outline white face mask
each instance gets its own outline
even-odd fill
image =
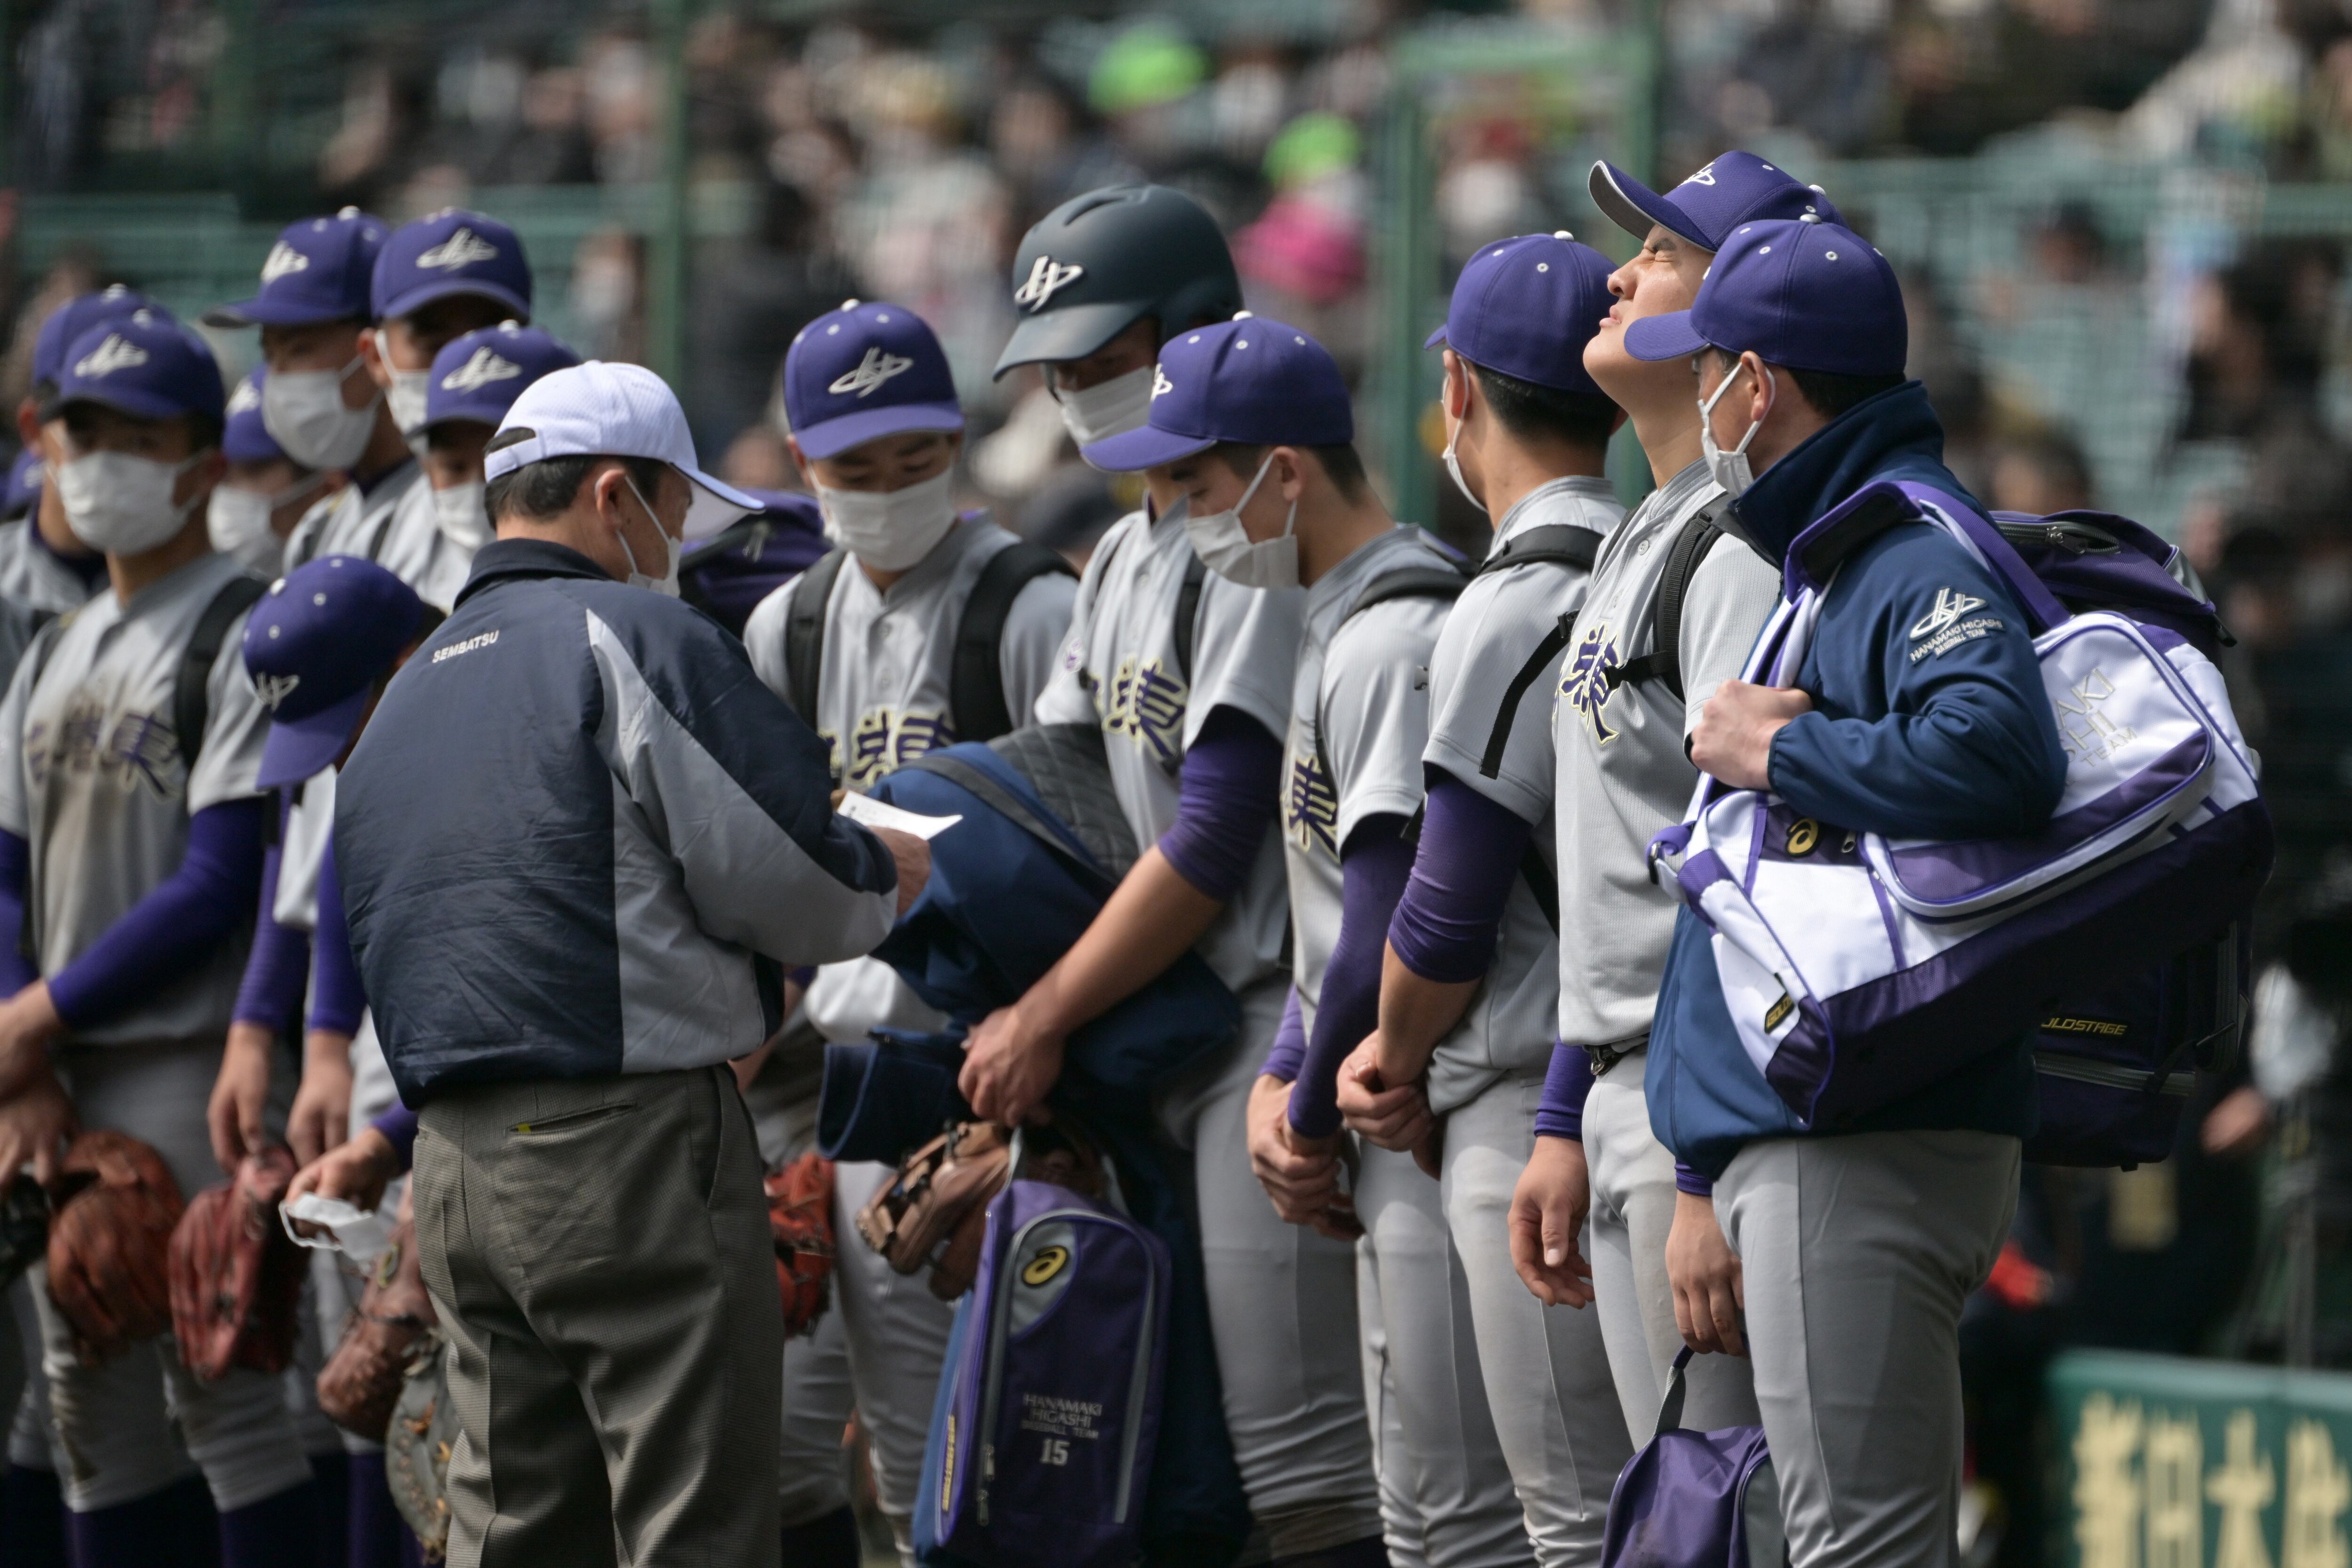
[[[1280,537],[1263,541],[1251,541],[1239,517],[1271,468],[1270,453],[1233,509],[1207,515],[1186,514],[1185,525],[1192,546],[1208,569],[1242,586],[1271,590],[1300,587],[1295,529],[1297,504],[1292,502]]]
[[[485,502],[486,483],[478,480],[434,491],[433,498],[439,532],[464,549],[477,550],[493,540],[496,535],[488,515]]]
[[[662,528],[657,516],[629,477],[624,474],[625,484],[650,518],[667,549],[665,575],[657,579],[643,573],[624,533],[615,533],[631,569],[626,580],[629,585],[645,588],[666,597],[679,598],[679,574],[683,550],[682,541]]]
[[[263,382],[262,395],[264,427],[295,462],[313,469],[347,469],[364,451],[375,427],[375,413],[382,392],[356,411],[343,405],[341,384],[362,361],[357,356],[340,371],[272,372]]]
[[[919,563],[942,540],[954,524],[950,468],[927,480],[887,492],[838,490],[817,485],[814,489],[824,519],[825,536],[877,571],[905,571]]]
[[[1737,367],[1721,381],[1712,395],[1700,400],[1702,454],[1711,475],[1728,498],[1737,498],[1752,486],[1754,480],[1746,451],[1762,424],[1761,418],[1752,423],[1736,448],[1727,452],[1718,445],[1712,429],[1712,412],[1738,376]],[[1767,417],[1777,396],[1777,382],[1767,367],[1763,371],[1767,392]]]
[[[214,548],[251,570],[274,578],[282,571],[284,543],[271,526],[275,512],[319,488],[324,476],[315,475],[271,494],[224,484],[216,486],[209,502],[207,529]]]
[[[61,501],[70,530],[82,543],[98,551],[133,557],[164,545],[181,530],[196,502],[175,503],[173,497],[177,480],[206,455],[200,453],[175,465],[116,452],[98,452],[68,461],[55,470]]]
[[[1056,391],[1061,415],[1073,441],[1082,447],[1141,427],[1148,420],[1156,366],[1147,365],[1085,389]]]
[[[380,328],[374,335],[379,354],[393,376],[393,383],[385,396],[396,426],[405,435],[425,423],[431,370],[407,371],[394,368],[388,337]]]

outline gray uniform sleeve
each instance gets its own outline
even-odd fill
[[[748,616],[741,639],[757,675],[764,685],[781,696],[789,691],[789,669],[785,648],[785,631],[793,595],[803,579],[797,576],[765,596]]]
[[[187,809],[191,816],[213,805],[258,795],[257,774],[268,728],[268,716],[252,685],[242,658],[242,638],[249,611],[232,624],[215,660],[207,682],[208,714],[201,750],[186,785]]]
[[[1496,778],[1481,773],[1484,758],[1511,683],[1561,615],[1582,607],[1588,574],[1543,564],[1528,564],[1469,584],[1448,618],[1433,651],[1429,685],[1433,716],[1426,760],[1526,821],[1538,822],[1549,814],[1555,784],[1555,758],[1549,712],[1555,683],[1538,677],[1521,693]]]
[[[1037,577],[1024,585],[1010,607],[999,647],[1000,674],[1007,711],[1017,726],[1035,708],[1052,679],[1070,630],[1078,585],[1074,579],[1056,573]]]
[[[1343,847],[1356,825],[1368,816],[1388,813],[1410,816],[1423,798],[1422,761],[1431,733],[1428,664],[1446,608],[1428,601],[1397,600],[1370,608],[1342,625],[1327,652],[1320,702],[1323,751],[1331,769],[1337,811],[1335,842]]]
[[[1693,575],[1685,600],[1678,643],[1685,694],[1685,737],[1696,727],[1700,710],[1724,679],[1738,676],[1758,636],[1780,598],[1781,575],[1745,546],[1727,537],[1712,549]]]
[[[1301,590],[1265,591],[1243,587],[1212,572],[1203,579],[1185,718],[1184,743],[1189,748],[1211,712],[1219,706],[1231,706],[1256,719],[1271,735],[1286,732],[1298,648],[1303,635],[1305,594]]]
[[[1142,513],[1136,511],[1114,525],[1098,543],[1078,581],[1055,665],[1034,702],[1032,716],[1037,724],[1096,723],[1100,716],[1083,678],[1085,661],[1095,611],[1104,576],[1121,546],[1146,525]]]
[[[25,772],[25,729],[35,670],[28,662],[19,661],[0,704],[0,829],[26,839],[31,836],[28,790]],[[53,639],[58,634],[54,622],[35,637]]]

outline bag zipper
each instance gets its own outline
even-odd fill
[[[2057,1052],[2036,1051],[2032,1053],[2037,1072],[2105,1087],[2183,1098],[2193,1092],[2194,1071],[2168,1072],[2159,1084],[2157,1073],[2143,1070],[2126,1068]]]

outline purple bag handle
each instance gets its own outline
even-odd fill
[[[1680,1428],[1685,1396],[1685,1374],[1694,1356],[1693,1348],[1685,1343],[1678,1351],[1672,1364],[1668,1387],[1663,1400],[1653,1438],[1654,1443],[1659,1435]]]
[[[1958,528],[2009,586],[2033,623],[2031,629],[2037,635],[2070,620],[2070,613],[1993,526],[1974,509],[1934,487],[1901,481],[1896,487],[1916,503],[1932,506],[1940,516]]]

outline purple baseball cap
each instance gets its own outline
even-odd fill
[[[1590,196],[1604,214],[1637,238],[1645,238],[1654,223],[1710,251],[1719,251],[1738,224],[1759,219],[1795,219],[1810,215],[1829,223],[1842,223],[1842,214],[1823,193],[1749,152],[1732,151],[1722,153],[1663,196],[1612,163],[1596,162],[1587,181]]]
[[[262,414],[261,387],[267,374],[266,367],[256,366],[231,392],[226,402],[222,446],[223,455],[232,463],[251,463],[281,460],[291,461],[273,436],[268,432]]]
[[[299,220],[282,230],[261,266],[259,292],[253,298],[206,312],[205,323],[225,328],[257,325],[298,326],[344,319],[372,319],[370,286],[373,267],[389,232],[383,221],[349,205],[332,215]]]
[[[423,430],[445,422],[471,421],[497,427],[521,392],[548,372],[582,363],[580,355],[545,330],[510,322],[466,333],[446,344],[435,357],[429,374]]]
[[[20,452],[10,466],[4,489],[0,489],[0,520],[11,520],[27,514],[38,502],[43,478],[44,465],[37,449],[27,448]]]
[[[930,328],[914,312],[893,303],[852,301],[812,321],[795,336],[785,358],[782,383],[787,419],[804,458],[826,459],[872,439],[913,431],[960,432],[965,423],[945,355]]]
[[[128,318],[90,327],[67,347],[56,393],[43,411],[43,418],[53,418],[73,402],[91,402],[137,418],[162,419],[194,413],[222,420],[226,400],[218,366],[208,346],[166,311],[152,306]]]
[[[1635,358],[1654,362],[1692,355],[1709,345],[1736,352],[1755,351],[1767,364],[1852,376],[1901,375],[1907,361],[1907,319],[1893,268],[1878,252],[1849,229],[1832,223],[1780,220],[1741,225],[1717,254],[1690,310],[1641,319],[1626,328],[1625,348]]]
[[[385,240],[374,259],[370,291],[373,316],[379,321],[404,316],[436,299],[458,294],[491,298],[517,318],[527,322],[531,312],[532,276],[522,246],[513,229],[498,220],[465,209],[446,208],[398,228]]]
[[[1353,441],[1352,406],[1342,376],[1328,352],[1308,334],[1281,322],[1245,314],[1234,320],[1181,334],[1161,348],[1147,424],[1083,448],[1081,455],[1092,466],[1108,471],[1132,471],[1162,465],[1223,443],[1259,445],[1328,446]]]
[[[36,388],[55,386],[61,379],[66,348],[95,325],[128,318],[142,309],[152,308],[152,300],[119,283],[99,292],[79,296],[50,312],[37,331],[32,364],[32,380]]]
[[[1424,343],[1425,348],[1446,346],[1476,365],[1531,383],[1580,393],[1605,395],[1582,367],[1582,350],[1614,302],[1607,283],[1614,266],[1598,251],[1562,232],[1507,238],[1485,246],[1465,265],[1454,287],[1446,320]]]
[[[243,658],[257,692],[273,716],[257,774],[259,788],[278,788],[314,777],[334,762],[350,741],[367,707],[375,682],[389,671],[421,623],[424,605],[416,594],[391,572],[361,558],[336,554],[308,562],[272,585],[249,615],[242,642]]]

